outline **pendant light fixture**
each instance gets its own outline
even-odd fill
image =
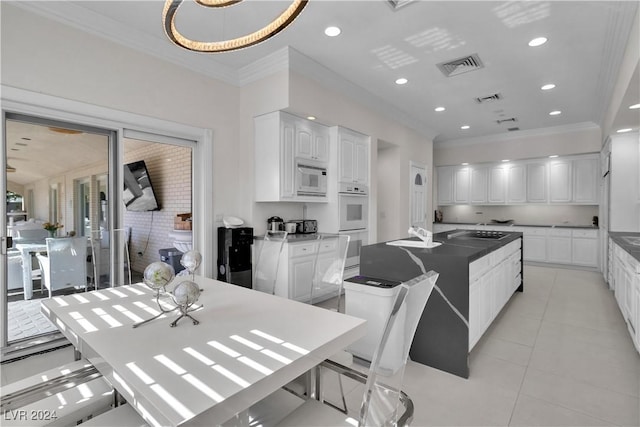
[[[226,40],[205,42],[203,41],[192,40],[186,37],[177,30],[175,23],[175,19],[178,9],[184,0],[166,0],[163,12],[163,26],[166,34],[170,40],[179,46],[192,51],[210,53],[225,52],[237,50],[252,46],[268,39],[283,30],[294,21],[296,17],[300,14],[309,0],[293,0],[286,10],[265,26],[249,34]],[[219,8],[232,6],[244,0],[193,0],[204,7]]]

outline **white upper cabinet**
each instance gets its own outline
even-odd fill
[[[438,205],[463,204],[515,204],[538,203],[554,203],[592,205],[598,204],[599,178],[600,174],[598,156],[589,154],[562,158],[546,159],[537,159],[496,164],[459,166],[437,166],[438,182]]]
[[[583,204],[598,204],[598,180],[599,176],[598,163],[598,158],[593,158],[577,159],[573,161],[574,180],[573,185],[573,202]]]
[[[470,202],[473,204],[483,204],[487,202],[487,167],[472,167],[470,175]]]
[[[328,162],[329,158],[329,128],[302,119],[296,122],[295,131],[295,157],[315,160],[321,162]]]
[[[531,203],[545,203],[548,201],[547,192],[547,165],[544,163],[529,163],[527,166],[527,175],[526,179],[527,191],[527,201]]]
[[[437,196],[439,205],[448,205],[453,203],[454,185],[454,171],[453,167],[437,167]]]
[[[462,167],[456,169],[454,175],[454,181],[455,185],[454,194],[454,199],[455,203],[462,204],[468,204],[470,201],[470,167]]]
[[[527,172],[525,164],[511,164],[507,171],[507,203],[524,203],[527,201],[526,194],[526,174]]]
[[[568,203],[572,201],[572,162],[569,160],[555,160],[550,162],[549,167],[549,178],[550,186],[549,190],[550,194],[550,202],[555,203]]]
[[[487,201],[491,204],[496,203],[505,203],[506,199],[506,186],[507,172],[504,165],[498,165],[493,167],[489,170],[488,191],[488,197]]]
[[[329,130],[325,126],[282,112],[278,111],[254,118],[255,160],[255,202],[293,201],[316,202],[326,202],[326,197],[305,198],[297,195],[296,190],[295,157],[310,158],[320,161],[323,155],[328,161],[328,140]],[[321,140],[325,142],[318,143]]]
[[[339,159],[339,182],[346,183],[354,183],[368,185],[369,157],[369,138],[365,135],[354,132],[344,128],[339,128],[338,135]]]

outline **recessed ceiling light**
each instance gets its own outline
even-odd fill
[[[549,158],[556,158],[559,156],[557,155],[550,155]]]
[[[559,115],[561,114],[561,111],[557,110],[553,111],[552,111],[548,114],[552,116]]]
[[[468,125],[464,125],[460,127],[460,129],[465,130],[469,129],[471,127]]]
[[[328,26],[324,31],[325,35],[330,36],[328,37],[333,37],[337,36],[341,33],[341,29],[339,27],[333,26]]]
[[[545,90],[544,91],[552,89],[556,87],[556,85],[554,84],[546,84],[541,87],[541,90]]]
[[[403,85],[407,83],[409,81],[405,78],[399,78],[394,82],[399,85]]]
[[[445,107],[436,107],[435,110],[436,112],[440,112],[445,111]]]
[[[617,133],[624,133],[632,131],[632,129],[630,128],[623,128],[625,129],[621,129],[617,130]]]
[[[640,102],[639,104],[635,104],[630,106],[629,109],[640,109]]]
[[[509,162],[509,159],[503,159],[502,162]]]
[[[310,120],[316,120],[316,117],[314,116],[307,116],[307,119]]]
[[[460,165],[466,166],[470,164],[466,162],[465,162]]]
[[[533,39],[527,44],[532,47],[536,47],[541,45],[547,42],[547,38],[543,37],[538,37]]]

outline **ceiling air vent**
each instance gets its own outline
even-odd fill
[[[511,122],[517,122],[517,118],[515,118],[511,117],[513,118],[503,119],[498,119],[496,122],[499,124]]]
[[[472,55],[460,58],[450,61],[437,64],[437,66],[446,77],[451,77],[460,74],[480,69],[484,67],[484,66],[477,54],[472,54]]]
[[[519,127],[511,127],[513,128],[508,128],[508,131],[516,131],[520,130]]]
[[[497,101],[502,99],[503,98],[501,94],[499,93],[489,95],[481,97],[475,98],[474,98],[476,102],[480,104]]]

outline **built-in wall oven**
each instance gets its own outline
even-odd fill
[[[355,230],[368,228],[368,208],[369,198],[367,192],[367,188],[362,186],[358,187],[351,184],[340,184],[338,197],[339,225],[339,231]]]
[[[368,245],[368,206],[369,200],[367,187],[350,184],[345,184],[341,183],[339,186],[338,202],[339,220],[339,233],[349,235],[350,239],[345,266],[344,278],[348,278],[359,274],[360,255],[362,246]]]

